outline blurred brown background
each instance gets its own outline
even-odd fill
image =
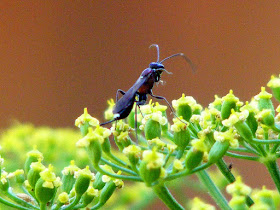
[[[212,102],[215,94],[223,96],[231,89],[243,101],[248,100],[260,91],[260,87],[266,85],[271,74],[280,74],[280,1],[272,1],[142,1],[138,3],[134,1],[34,1],[0,1],[0,69],[1,73],[0,82],[1,107],[0,112],[1,119],[0,124],[2,128],[9,126],[11,118],[24,122],[31,122],[37,125],[64,126],[73,127],[75,118],[82,113],[84,107],[88,107],[90,113],[102,120],[107,99],[114,97],[117,89],[127,90],[136,80],[149,63],[156,60],[156,50],[147,48],[154,43],[159,44],[162,58],[178,52],[183,52],[190,57],[197,66],[197,71],[194,75],[182,58],[175,58],[165,63],[166,69],[174,73],[170,75],[164,74],[162,78],[167,84],[153,88],[155,94],[165,96],[169,101],[180,97],[183,92],[196,98],[198,102],[205,106]],[[248,177],[256,176],[261,182],[254,185],[266,184],[272,186],[265,178],[266,174],[261,174],[262,169],[255,163],[246,167]],[[254,184],[253,180],[245,178],[249,184]],[[237,168],[239,163],[234,160]]]

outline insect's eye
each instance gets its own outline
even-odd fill
[[[155,82],[159,82],[161,77],[159,72],[156,72],[155,78]]]

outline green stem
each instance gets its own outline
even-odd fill
[[[30,207],[35,209],[39,209],[39,208],[23,200],[18,197],[12,192],[12,188],[9,188],[7,193],[4,194],[13,201],[25,207],[29,207],[30,209]]]
[[[278,166],[276,161],[272,160],[273,161],[267,161],[264,163],[268,170],[278,190],[279,193],[280,191],[280,174]]]
[[[278,148],[280,144],[280,143],[278,143],[274,145],[270,152],[271,153],[275,153]]]
[[[227,201],[220,191],[210,178],[208,174],[204,169],[203,171],[201,171],[197,172],[197,175],[201,182],[205,185],[209,192],[209,193],[220,208],[224,210],[231,210],[231,208],[229,206]]]
[[[276,139],[268,140],[269,139],[260,140],[256,138],[253,138],[252,142],[260,144],[267,144],[276,143],[280,143],[280,139]]]
[[[105,153],[106,155],[117,163],[126,167],[127,165],[128,167],[128,164],[117,157],[110,152],[111,153]]]
[[[184,209],[175,199],[169,191],[167,187],[163,184],[159,184],[152,187],[153,190],[157,195],[164,203],[169,209],[177,210],[182,209],[182,210]]]
[[[219,169],[224,176],[228,181],[230,183],[231,183],[235,182],[235,178],[234,176],[229,169],[227,165],[223,159],[221,159],[217,161],[216,164]]]
[[[221,159],[217,161],[216,164],[219,169],[228,181],[230,183],[236,182],[235,181],[236,179],[235,178],[231,171],[229,169],[227,165],[223,159]],[[254,202],[250,196],[247,196],[246,199],[246,203],[249,208],[251,206],[255,203]]]
[[[76,195],[75,199],[73,200],[75,201],[73,201],[68,205],[60,209],[66,210],[73,209],[73,208],[77,203],[78,205],[79,200],[80,202],[81,196],[82,195]]]
[[[108,172],[100,167],[99,165],[94,165],[94,168],[99,172],[102,174],[109,175],[107,176],[113,177],[119,179],[134,181],[138,181],[140,182],[144,181],[139,177],[135,176],[128,176],[115,174]]]
[[[47,204],[45,203],[40,203],[40,210],[47,210]]]
[[[103,162],[115,169],[120,170],[126,173],[133,175],[138,175],[133,171],[131,170],[117,165],[109,161],[102,157],[101,160]]]
[[[228,156],[240,159],[244,159],[249,160],[258,161],[259,159],[259,157],[244,155],[238,154],[230,152],[226,152],[226,154],[224,155]]]
[[[30,208],[23,207],[19,205],[13,203],[5,199],[0,196],[0,203],[2,203],[10,207],[11,207],[22,210],[29,210]]]

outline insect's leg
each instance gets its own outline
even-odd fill
[[[144,119],[144,116],[142,112],[141,113],[140,105],[137,104],[137,105],[142,116]]]
[[[150,92],[151,97],[158,98],[156,99],[164,100],[168,105],[175,117],[177,118],[182,122],[186,124],[186,123],[181,120],[177,115],[175,111],[165,97],[153,95],[152,91],[150,91]]]
[[[116,119],[115,119],[108,121],[100,124],[100,126],[102,126],[110,123],[116,121]]]
[[[138,142],[138,133],[137,120],[137,106],[135,106],[135,120],[134,124],[135,128],[136,140],[137,144]]]
[[[176,115],[175,111],[165,97],[153,95],[152,91],[150,91],[151,98],[152,97],[153,97],[157,99],[164,100],[168,105],[171,110],[175,115],[176,117]]]
[[[116,103],[118,100],[118,93],[121,93],[123,96],[126,92],[120,89],[118,89],[116,95]]]

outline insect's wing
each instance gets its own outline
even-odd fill
[[[116,104],[114,108],[113,113],[116,115],[120,115],[116,118],[121,119],[123,119],[127,117],[130,113],[133,107],[133,105],[135,101],[135,97],[138,90],[146,81],[146,80],[145,76],[144,78],[139,77],[137,81],[135,83],[120,99]]]

